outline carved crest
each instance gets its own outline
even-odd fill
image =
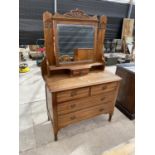
[[[69,17],[80,18],[89,18],[89,17],[84,11],[80,10],[77,8],[75,10],[71,10],[70,12],[64,14],[65,17]]]

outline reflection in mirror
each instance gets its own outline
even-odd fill
[[[58,47],[59,63],[69,63],[77,61],[88,62],[92,62],[94,57],[94,37],[95,31],[94,26],[88,25],[82,25],[64,24],[57,24],[58,42]]]

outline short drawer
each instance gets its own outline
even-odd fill
[[[85,109],[75,112],[60,116],[58,116],[58,124],[59,128],[61,128],[65,126],[79,121],[93,117],[99,115],[103,113],[108,113],[113,112],[114,108],[115,107],[111,107],[107,106],[110,104],[105,105],[103,104],[101,105],[100,105],[86,109]]]
[[[58,115],[66,114],[72,112],[86,108],[101,104],[109,104],[110,107],[114,102],[114,94],[115,96],[114,92],[109,92],[107,93],[101,94],[93,96],[88,97],[86,98],[78,99],[70,101],[64,102],[60,104],[58,104]]]
[[[89,95],[89,87],[87,87],[85,88],[75,89],[66,91],[60,92],[57,93],[57,102],[61,102],[70,100],[79,98],[84,97],[88,97]]]
[[[92,86],[91,89],[91,95],[94,95],[102,93],[111,91],[115,91],[117,87],[118,83],[116,82],[111,82],[113,83],[99,84],[101,85]]]

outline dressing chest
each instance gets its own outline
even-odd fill
[[[43,13],[44,29],[44,33],[46,52],[46,56],[41,65],[42,75],[45,82],[46,98],[48,117],[51,121],[53,126],[54,132],[54,137],[57,141],[57,135],[59,130],[67,125],[71,124],[90,118],[94,117],[101,114],[109,114],[109,121],[111,120],[114,110],[115,103],[117,96],[120,82],[121,78],[105,70],[104,71],[105,65],[104,57],[102,52],[106,25],[106,17],[102,16],[98,20],[96,16],[91,17],[85,14],[83,11],[77,9],[63,15],[58,14],[54,15],[48,12]]]

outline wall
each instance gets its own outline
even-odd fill
[[[129,4],[119,3],[109,1],[97,0],[58,0],[58,12],[63,13],[64,13],[71,10],[72,9],[78,8],[85,11],[87,14],[92,15],[106,15],[108,18],[107,28],[106,35],[106,40],[117,38],[121,38],[121,31],[123,19],[125,17],[127,17],[128,12]],[[34,44],[36,43],[36,39],[40,38],[44,38],[43,37],[42,13],[47,10],[51,12],[54,12],[54,1],[52,0],[45,0],[47,1],[41,0],[20,0],[19,3],[20,8],[19,13],[20,13],[19,20],[19,29],[20,27],[19,34],[19,39],[20,37],[19,43],[22,44]],[[133,6],[132,15],[131,13],[131,18],[135,18],[135,6]]]

